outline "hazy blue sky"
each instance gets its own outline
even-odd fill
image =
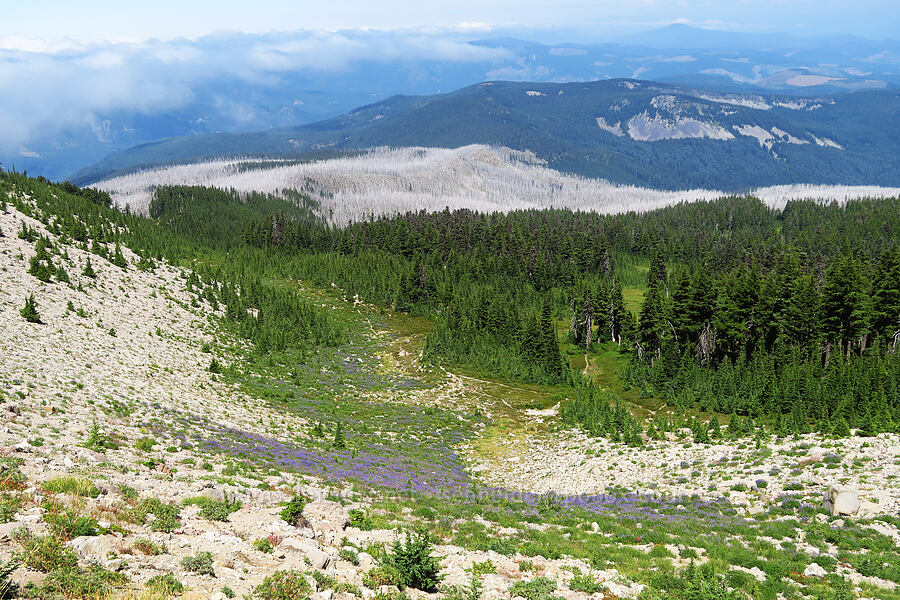
[[[599,41],[621,34],[680,21],[711,28],[750,31],[781,31],[802,35],[849,33],[878,38],[895,38],[900,16],[897,0],[580,0],[379,0],[252,0],[155,0],[151,2],[124,2],[120,0],[32,0],[5,2],[0,23],[0,42],[9,48],[15,39],[24,46],[23,38],[56,42],[67,37],[80,43],[107,40],[142,40],[153,37],[198,36],[217,31],[258,31],[307,29],[448,27],[505,29],[510,28],[576,28],[580,37],[596,35]]]

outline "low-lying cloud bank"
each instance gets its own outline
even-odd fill
[[[424,148],[376,149],[362,155],[301,164],[279,161],[223,160],[147,170],[99,182],[95,186],[110,192],[118,204],[146,213],[154,188],[167,185],[202,185],[247,192],[276,193],[286,189],[304,190],[320,201],[320,213],[335,223],[342,224],[375,216],[423,210],[431,211],[464,208],[488,212],[553,207],[610,214],[632,211],[643,212],[683,202],[710,200],[724,196],[725,192],[713,190],[664,191],[621,185],[564,174],[548,168],[532,154],[482,145],[472,145],[454,149]],[[811,199],[843,202],[849,199],[900,196],[900,189],[871,186],[832,186],[793,185],[761,188],[751,192],[770,206],[781,207],[790,199]]]
[[[178,108],[198,99],[204,84],[230,81],[272,88],[282,85],[285,74],[339,73],[362,61],[381,63],[434,60],[453,64],[497,61],[510,58],[508,50],[473,44],[460,38],[458,32],[439,33],[370,31],[308,32],[211,35],[197,39],[149,40],[144,42],[83,45],[73,43],[50,46],[22,38],[5,38],[0,45],[0,154],[27,154],[29,144],[72,128],[102,127],[103,116],[121,110],[151,115]],[[215,104],[215,98],[203,100]]]

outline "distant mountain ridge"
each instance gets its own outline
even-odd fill
[[[800,183],[880,185],[900,185],[900,91],[886,90],[837,95],[799,96],[712,92],[647,81],[618,79],[583,83],[534,83],[488,82],[433,96],[397,96],[358,108],[342,116],[308,125],[237,134],[227,133],[165,139],[120,152],[76,174],[73,180],[83,184],[150,165],[234,156],[296,157],[313,153],[336,153],[383,146],[459,147],[475,143],[531,151],[554,169],[617,182],[666,189],[705,188],[738,191],[761,186]]]
[[[313,31],[273,32],[269,34],[217,34],[194,40],[156,41],[140,52],[115,44],[58,56],[24,55],[0,49],[0,64],[28,73],[26,60],[36,59],[35,67],[58,62],[75,81],[96,75],[93,70],[73,71],[77,65],[90,65],[112,52],[125,60],[115,77],[132,77],[165,101],[148,104],[143,96],[96,104],[93,95],[64,97],[62,104],[80,116],[61,130],[52,126],[59,114],[46,108],[50,99],[42,95],[28,99],[28,82],[20,82],[0,96],[0,114],[30,126],[35,135],[14,143],[9,134],[0,140],[0,161],[5,166],[58,180],[117,151],[169,137],[292,127],[338,116],[359,106],[398,94],[419,95],[445,93],[484,81],[507,81],[557,83],[632,78],[731,92],[809,95],[900,88],[900,41],[842,37],[801,37],[778,34],[754,34],[709,30],[677,24],[642,33],[613,38],[560,33],[549,37],[515,28],[495,31],[496,38],[468,37],[459,33],[427,35],[366,31],[317,32]],[[357,50],[332,56],[330,44],[348,45]],[[165,56],[184,56],[188,62],[166,63]]]

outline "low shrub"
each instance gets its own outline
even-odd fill
[[[153,446],[157,443],[156,440],[150,437],[142,437],[135,442],[135,448],[142,452],[148,452],[152,451]]]
[[[595,594],[607,591],[606,590],[606,586],[592,577],[589,573],[581,573],[580,571],[575,573],[573,578],[569,583],[569,588],[574,591],[584,592],[588,594]]]
[[[22,502],[20,495],[5,493],[0,493],[0,524],[10,522],[12,521],[15,514],[21,506]]]
[[[145,583],[145,588],[149,591],[170,596],[182,593],[184,589],[182,584],[170,573],[155,575]]]
[[[649,589],[644,591],[648,599],[657,600],[737,600],[745,597],[744,593],[737,590],[730,590],[724,577],[715,571],[709,563],[696,567],[692,561],[682,572],[676,575],[669,573],[662,573],[653,577]]]
[[[300,526],[305,524],[306,520],[303,516],[302,512],[308,502],[308,499],[300,495],[294,495],[285,507],[280,513],[281,518],[293,526]]]
[[[89,432],[87,441],[80,445],[99,453],[104,453],[110,449],[117,449],[118,445],[114,440],[101,429],[98,423],[94,421]]]
[[[359,529],[363,531],[371,531],[374,527],[373,521],[365,511],[360,509],[351,509],[349,512],[351,526]]]
[[[182,525],[179,517],[180,511],[179,507],[174,504],[165,504],[155,499],[155,504],[149,511],[155,518],[150,526],[151,530],[160,532],[169,533],[176,530]]]
[[[58,569],[50,572],[47,577],[40,585],[26,590],[28,597],[43,599],[55,599],[60,597],[59,590],[65,591],[62,597],[66,600],[94,600],[111,596],[116,590],[121,588],[128,582],[128,578],[123,574],[108,570],[97,564],[91,564],[84,569],[74,568]]]
[[[495,564],[490,560],[480,562],[474,562],[471,571],[473,575],[478,576],[489,574],[496,574],[497,570]]]
[[[133,548],[148,556],[158,556],[166,553],[167,549],[163,545],[157,544],[146,538],[138,538],[132,545]]]
[[[279,571],[265,578],[253,591],[253,598],[260,600],[305,600],[310,597],[311,587],[304,574],[298,571]]]
[[[557,588],[557,583],[552,579],[542,576],[528,581],[516,581],[510,586],[509,591],[513,597],[520,596],[528,600],[554,600],[559,597],[552,595]]]
[[[213,556],[211,552],[204,551],[192,556],[184,557],[180,564],[186,570],[201,575],[209,575],[214,576],[213,563]]]
[[[56,570],[73,569],[77,564],[77,557],[75,553],[64,545],[62,540],[47,536],[36,536],[24,530],[18,530],[14,535],[14,539],[21,545],[22,549],[20,555],[23,565],[31,569],[46,573]]]
[[[58,512],[45,512],[44,519],[47,523],[51,533],[56,537],[65,540],[83,536],[96,536],[100,533],[98,524],[96,520],[92,518],[78,514],[75,510],[69,509]]]
[[[24,489],[27,479],[24,474],[20,471],[20,467],[24,462],[20,459],[9,457],[0,457],[0,490],[17,490]]]
[[[184,501],[184,505],[195,505],[200,507],[199,516],[210,521],[218,521],[223,522],[228,521],[230,514],[239,510],[242,506],[241,501],[227,502],[222,502],[213,500],[202,496],[188,499]]]
[[[400,573],[394,567],[387,565],[381,565],[373,568],[364,574],[363,579],[363,584],[370,589],[377,589],[382,586],[387,585],[392,585],[399,586],[401,579]]]

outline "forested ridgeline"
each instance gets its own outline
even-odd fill
[[[286,281],[303,279],[325,287],[338,286],[344,296],[431,317],[435,324],[426,341],[425,359],[475,369],[502,379],[571,386],[577,399],[564,408],[564,417],[596,433],[636,439],[639,429],[611,392],[602,392],[571,369],[558,341],[566,329],[565,349],[592,354],[612,345],[631,355],[623,378],[644,397],[656,397],[676,411],[687,409],[742,415],[752,422],[791,431],[862,429],[869,431],[893,430],[900,424],[900,354],[897,350],[900,325],[900,199],[852,201],[845,205],[791,202],[782,210],[769,209],[753,198],[731,198],[675,206],[648,213],[607,216],[553,209],[484,214],[466,210],[406,214],[333,228],[315,215],[316,204],[301,194],[278,197],[192,187],[158,188],[147,219],[110,209],[102,194],[5,173],[0,181],[37,199],[37,216],[56,232],[115,260],[117,243],[141,253],[143,269],[160,257],[191,266],[200,276],[189,281],[213,307],[223,303],[228,320],[263,353],[339,342],[344,335],[328,316],[300,298]]]
[[[222,202],[223,192],[209,193],[218,200],[214,206],[200,202],[186,206],[183,200],[202,195],[203,190],[184,188],[173,200],[161,194],[169,219],[149,219],[111,208],[112,202],[106,193],[89,188],[79,188],[67,183],[55,184],[43,178],[30,178],[22,174],[0,171],[0,210],[9,205],[43,223],[57,239],[52,243],[24,224],[18,236],[35,244],[36,254],[31,260],[31,273],[45,282],[63,285],[86,285],[99,275],[89,265],[83,273],[68,275],[73,265],[65,250],[67,245],[75,245],[120,268],[154,269],[158,260],[164,259],[193,270],[186,283],[214,308],[223,308],[226,324],[261,352],[276,351],[303,355],[317,345],[340,343],[345,334],[326,312],[304,299],[295,290],[271,284],[262,274],[266,259],[264,251],[256,251],[254,256],[233,256],[220,249],[227,246],[229,227],[250,217],[274,212],[273,199],[253,198],[247,203],[238,202],[229,194],[223,193],[230,201]],[[294,203],[280,200],[276,211],[301,217],[308,212]],[[122,246],[137,253],[140,258],[131,264],[123,257]],[[208,212],[197,212],[203,206]]]
[[[426,355],[480,368],[501,376],[548,384],[573,380],[549,339],[561,319],[571,323],[569,341],[590,351],[598,341],[616,343],[633,354],[625,377],[646,396],[660,395],[670,407],[741,414],[795,431],[856,427],[878,432],[900,424],[900,365],[897,349],[900,326],[900,203],[897,199],[852,201],[845,205],[792,201],[782,210],[769,209],[753,198],[727,198],[716,201],[684,204],[649,213],[611,216],[555,210],[486,214],[464,211],[410,214],[334,228],[274,216],[246,223],[243,236],[247,244],[279,251],[298,276],[341,286],[346,292],[380,304],[433,314],[437,325],[427,340]],[[639,311],[629,312],[622,290],[644,294]]]

